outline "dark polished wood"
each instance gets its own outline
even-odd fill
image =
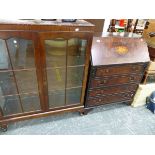
[[[35,62],[36,66],[37,70],[36,69],[38,82],[39,84],[38,83],[39,96],[40,94],[41,108],[44,112],[45,111],[47,110],[48,106],[49,105],[45,104],[45,98],[44,100],[45,94],[44,94],[45,92],[44,87],[44,83],[42,73],[42,65],[43,65],[42,61],[42,57],[41,53],[42,55],[41,49],[39,37],[38,35],[33,36],[35,37],[34,41],[35,39],[34,45],[36,50],[35,51],[35,59],[36,57]]]
[[[91,106],[105,104],[112,103],[123,102],[127,100],[131,100],[133,97],[135,92],[128,92],[130,93],[126,93],[112,94],[108,95],[97,98],[98,97],[94,98],[89,98],[87,102],[88,105]]]
[[[96,70],[96,72],[94,71],[96,73],[95,76],[98,77],[109,76],[115,74],[128,74],[132,72],[136,74],[139,73],[143,72],[145,66],[143,65],[145,64],[140,64],[136,65],[138,64],[135,64],[131,65],[118,66],[114,66],[108,67],[110,66],[104,67],[98,67]]]
[[[78,20],[75,22],[63,22],[60,20],[52,21],[34,20],[1,20],[0,23],[0,30],[20,30],[43,31],[58,31],[56,32],[65,31],[71,31],[76,32],[80,31],[85,32],[94,32],[94,28],[93,24],[90,23],[84,20]]]
[[[93,24],[90,23],[83,20],[78,20],[73,23],[68,22],[66,23],[59,20],[54,21],[36,20],[0,20],[0,39],[5,40],[5,41],[11,38],[19,38],[23,40],[33,41],[33,47],[27,47],[34,51],[34,57],[28,60],[34,59],[34,63],[35,67],[27,68],[14,68],[13,64],[10,65],[13,67],[6,69],[0,69],[0,73],[17,72],[19,73],[26,72],[36,71],[36,80],[38,92],[39,99],[40,109],[35,110],[31,111],[24,111],[23,109],[17,113],[15,112],[11,114],[7,115],[3,113],[3,110],[0,106],[0,126],[4,129],[6,128],[8,123],[22,120],[35,118],[66,112],[72,112],[76,111],[80,112],[84,110],[84,100],[87,81],[89,66],[90,53],[91,49],[94,28]],[[57,74],[58,81],[61,80],[59,76],[61,69],[63,72],[63,67],[55,66],[48,66],[46,53],[45,40],[51,40],[53,41],[61,39],[67,40],[66,49],[66,57],[63,59],[67,59],[67,54],[72,57],[75,56],[79,57],[81,53],[80,53],[83,49],[85,53],[83,64],[79,65],[68,65],[66,60],[66,66],[65,72],[67,70],[65,84],[65,105],[56,105],[52,107],[49,106],[49,90],[48,92],[49,83],[48,79],[47,72],[51,71],[50,75],[54,76],[52,70],[55,70]],[[78,84],[74,86],[67,87],[67,76],[68,72],[81,67],[83,67],[83,76],[81,76],[82,84],[79,86]],[[18,81],[17,81],[15,86],[18,91],[13,94],[7,94],[7,96],[0,96],[8,98],[12,97],[20,98],[20,103],[22,108],[23,100],[27,103],[30,109],[33,99],[31,101],[29,96],[34,97],[33,94],[37,95],[36,91],[20,93],[18,89]],[[79,102],[70,104],[66,103],[68,98],[66,96],[69,89],[73,89],[77,92],[81,87],[81,94],[79,100]],[[64,50],[63,44],[60,44],[60,49],[58,46],[59,42],[52,47],[52,49],[49,45],[48,50],[53,51],[57,50],[62,51]],[[17,75],[13,74],[13,78],[9,73],[10,78],[16,80],[16,76]],[[11,56],[8,57],[12,64],[13,60]],[[78,39],[78,45],[75,46],[73,43],[77,42]],[[14,108],[15,100],[12,104],[13,109]],[[25,95],[26,96],[30,100],[25,100]],[[68,40],[70,40],[70,45],[68,44]],[[18,41],[14,40],[14,44]],[[20,96],[24,96],[21,100]],[[71,76],[69,80],[72,80]]]
[[[147,61],[149,60],[149,55],[147,51],[148,51],[145,41],[141,38],[130,38],[124,37],[126,38],[116,37],[118,36],[114,37],[110,36],[112,37],[94,37],[93,41],[92,50],[92,60],[93,66],[109,65],[116,64],[136,63],[148,62]],[[120,51],[120,53],[119,54],[119,50],[117,53],[117,48],[121,48],[120,49],[124,48],[124,53]],[[103,53],[101,50],[101,49],[104,51]]]
[[[2,120],[0,120],[1,125],[3,128],[3,125],[7,125],[9,123],[19,121],[31,119],[43,117],[45,117],[55,114],[62,114],[66,112],[79,112],[83,110],[84,108],[84,106],[77,106],[70,108],[66,108],[57,110],[53,110],[45,112],[33,113],[32,115],[31,113],[26,115],[19,116],[8,118],[6,118]]]
[[[91,89],[88,90],[88,95],[91,97],[101,96],[111,94],[117,93],[126,92],[136,91],[137,87],[137,85],[135,84],[127,84],[125,85],[120,85],[116,87],[117,86],[102,87]]]
[[[118,103],[131,103],[139,84],[141,83],[145,71],[150,60],[149,57],[147,46],[143,39],[132,36],[134,35],[122,34],[125,36],[120,36],[116,33],[112,34],[113,33],[109,33],[104,35],[100,33],[101,37],[94,37],[92,46],[91,55],[92,57],[90,66],[89,77],[86,100],[85,101],[85,106],[87,109],[105,104]]]
[[[127,76],[123,75],[118,75],[120,76],[113,76],[104,78],[92,79],[90,85],[91,88],[106,86],[117,85],[121,84],[134,83],[140,83],[142,76],[143,75],[125,75]]]

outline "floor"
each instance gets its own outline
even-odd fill
[[[0,134],[9,135],[151,135],[155,134],[155,115],[145,108],[145,106],[134,108],[133,107],[121,104],[114,104],[110,105],[105,105],[101,107],[96,108],[84,116],[80,116],[79,113],[67,113],[65,114],[52,116],[44,118],[30,120],[19,122],[12,124],[9,125],[8,130],[7,132],[0,132]]]

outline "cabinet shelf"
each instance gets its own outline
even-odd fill
[[[81,86],[70,87],[66,87],[66,89],[57,89],[49,90],[50,92],[54,91],[52,92],[57,91],[62,91],[72,89],[78,88],[82,88],[82,84]]]
[[[15,69],[11,70],[5,69],[7,70],[1,70],[0,68],[0,72],[10,72],[23,71],[33,71],[37,69],[35,68],[29,68],[27,69]]]
[[[1,95],[0,98],[9,97],[13,96],[26,95],[36,95],[40,93],[36,92],[28,92],[26,93],[14,94],[5,95]]]
[[[70,68],[83,67],[86,65],[84,63],[83,65],[79,65],[71,66],[67,66],[55,67],[46,67],[47,70],[52,69],[61,69]]]

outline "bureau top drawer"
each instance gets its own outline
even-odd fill
[[[126,76],[128,75],[124,76],[126,75],[122,75],[120,76],[114,76],[101,78],[91,79],[90,84],[90,88],[101,87],[108,86],[117,85],[131,83],[137,83],[137,84],[141,81],[142,75],[130,75]]]
[[[92,73],[93,77],[100,77],[112,75],[117,74],[127,74],[138,73],[142,73],[145,67],[144,68],[144,64],[135,64],[131,65],[127,65],[115,66],[98,67],[95,69],[96,68],[92,68]]]

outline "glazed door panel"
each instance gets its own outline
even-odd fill
[[[86,63],[86,55],[88,48],[87,49],[88,41],[88,35],[84,36],[78,33],[73,35],[72,33],[67,33],[63,32],[65,33],[42,33],[40,34],[42,45],[43,50],[42,53],[42,57],[45,58],[42,63],[45,64],[43,73],[44,75],[45,91],[47,94],[47,103],[50,109],[54,108],[58,108],[73,105],[81,105],[83,104],[82,93],[84,93],[83,89],[82,91],[83,86],[83,82],[84,78],[87,74],[85,69]]]
[[[38,89],[40,86],[38,82],[38,77],[39,71],[38,64],[39,58],[40,60],[39,54],[35,54],[39,51],[36,51],[37,47],[37,45],[35,41],[37,39],[34,39],[36,35],[34,33],[26,32],[10,32],[4,31],[6,32],[0,32],[0,110],[2,114],[3,117],[9,116],[27,113],[30,112],[41,111],[41,103],[40,101],[41,97],[41,93]]]

